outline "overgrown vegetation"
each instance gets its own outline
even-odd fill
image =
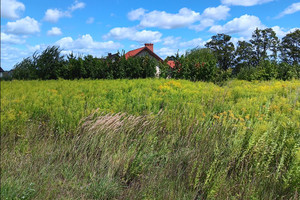
[[[300,104],[299,100],[300,84],[299,80],[285,81],[228,81],[222,87],[209,83],[180,80],[150,79],[130,80],[87,80],[21,81],[1,82],[1,199],[271,199],[299,199],[300,171]]]
[[[178,79],[185,79],[193,81],[210,81],[215,83],[227,81],[230,78],[237,78],[243,80],[269,80],[273,79],[290,80],[294,78],[300,79],[300,65],[299,61],[300,55],[300,30],[289,33],[280,41],[271,27],[263,30],[257,29],[253,32],[252,38],[248,41],[238,41],[236,48],[231,41],[231,36],[224,34],[216,34],[205,46],[208,48],[197,48],[187,51],[185,55],[176,55],[169,57],[163,62],[159,63],[155,60],[145,57],[138,57],[125,59],[124,53],[113,57],[101,58],[97,58],[90,55],[84,56],[76,56],[72,53],[65,58],[61,55],[61,50],[55,46],[49,47],[41,53],[34,53],[33,56],[26,58],[21,62],[15,65],[13,72],[13,79],[29,80],[40,79],[44,80],[61,78],[66,79],[78,79],[82,78],[101,79],[119,79],[126,78],[130,79],[154,77],[156,72],[156,66],[160,66],[161,72],[160,77],[170,77]],[[172,59],[175,63],[175,67],[171,68],[166,63]]]
[[[141,78],[154,77],[156,70],[155,68],[157,64],[154,60],[147,57],[140,57],[125,59],[125,56],[118,55],[117,58],[111,59],[97,58],[90,55],[82,57],[77,57],[72,53],[68,55],[66,61],[61,55],[61,51],[58,46],[49,47],[39,54],[35,53],[32,57],[28,57],[16,65],[13,72],[13,79],[29,80],[40,79],[45,80],[62,78],[65,79],[78,79],[82,78],[103,79],[117,79],[128,78],[132,79],[137,78]]]

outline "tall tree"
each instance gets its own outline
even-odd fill
[[[298,29],[293,32],[288,34],[284,37],[283,38],[281,44],[281,57],[283,61],[293,65],[299,65],[300,63],[300,30]]]
[[[37,73],[39,77],[40,78],[45,80],[46,79],[57,79],[59,76],[59,72],[60,72],[62,67],[63,67],[64,62],[64,58],[61,54],[61,51],[58,46],[49,46],[38,56],[37,61]]]
[[[253,65],[253,53],[254,55],[253,49],[253,45],[252,47],[251,43],[244,41],[238,41],[237,46],[235,53],[235,63],[236,65],[245,64],[249,66]]]
[[[205,46],[211,49],[215,55],[218,61],[218,65],[221,69],[226,70],[231,67],[232,67],[234,59],[234,50],[235,50],[234,46],[232,42],[230,42],[231,38],[231,36],[224,34],[219,34],[212,36],[211,41],[205,44]]]
[[[250,42],[253,45],[254,51],[255,65],[258,65],[260,61],[265,60],[271,58],[272,60],[276,60],[277,58],[277,52],[279,44],[279,40],[272,28],[263,29],[263,30],[257,28],[253,33]],[[268,53],[270,50],[272,53],[269,57]]]

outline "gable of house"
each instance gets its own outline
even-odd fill
[[[146,43],[144,47],[139,48],[128,52],[125,54],[125,58],[128,59],[130,57],[142,56],[146,56],[146,55],[151,57],[157,60],[158,61],[162,62],[164,60],[162,59],[158,56],[158,55],[153,52],[153,44],[149,43]]]

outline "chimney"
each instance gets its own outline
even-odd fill
[[[145,43],[145,47],[149,48],[153,53],[153,44],[151,43]]]

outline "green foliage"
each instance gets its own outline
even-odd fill
[[[253,32],[252,37],[249,42],[245,41],[238,41],[236,50],[231,40],[231,36],[224,34],[219,34],[212,36],[211,40],[205,44],[207,48],[197,48],[187,51],[185,55],[181,55],[177,54],[166,59],[165,62],[159,62],[146,56],[142,57],[131,57],[126,59],[124,54],[119,53],[112,56],[111,54],[105,58],[98,58],[88,55],[83,57],[77,56],[72,53],[65,58],[61,54],[61,50],[56,46],[49,47],[39,54],[35,52],[32,57],[25,58],[22,62],[16,64],[13,73],[13,79],[25,80],[42,79],[44,80],[61,78],[66,79],[79,79],[83,78],[100,79],[132,79],[153,77],[157,76],[155,67],[159,66],[160,72],[160,77],[164,78],[185,79],[193,81],[210,81],[216,83],[222,83],[232,77],[245,80],[265,80],[278,79],[287,80],[300,77],[299,58],[299,37],[300,31],[298,30],[288,34],[284,37],[281,44],[275,32],[270,28],[264,29],[257,29]],[[176,67],[172,68],[166,63],[170,60],[174,61]],[[277,53],[281,53],[279,57]]]
[[[254,66],[254,64],[255,64],[253,59],[254,55],[253,46],[249,43],[245,41],[238,41],[237,47],[235,53],[235,67],[233,71],[235,75],[236,74],[239,73],[241,69],[245,68],[249,68],[250,66]]]
[[[260,29],[257,28],[253,33],[250,42],[252,44],[254,51],[254,60],[256,64],[254,66],[258,65],[260,62],[265,60],[269,58],[268,51],[270,51],[273,53],[269,56],[271,60],[275,60],[277,59],[277,55],[279,44],[279,40],[272,28]]]
[[[156,72],[156,66],[163,66],[163,63],[159,63],[155,60],[147,56],[143,57],[137,57],[126,59],[124,55],[119,55],[115,58],[97,58],[90,55],[82,57],[77,57],[72,53],[68,55],[66,61],[61,54],[61,50],[57,46],[49,47],[40,54],[36,53],[31,57],[26,58],[15,66],[13,74],[13,78],[23,80],[42,79],[44,80],[61,78],[66,79],[79,79],[83,78],[102,79],[118,79],[127,78],[131,79],[140,78],[154,77]]]
[[[177,55],[178,56],[174,57],[175,67],[171,69],[171,73],[170,76],[177,79],[185,79],[193,81],[214,81],[219,70],[216,65],[217,61],[214,55],[211,51],[210,49],[205,49],[197,48],[191,50],[187,52],[185,56],[181,56]]]
[[[122,189],[122,188],[119,182],[116,181],[111,178],[105,177],[101,178],[94,180],[93,179],[89,186],[87,186],[86,192],[87,192],[90,199],[104,199],[102,200],[114,199],[119,196],[120,196]]]
[[[61,51],[58,46],[51,46],[53,47],[48,47],[37,57],[35,65],[36,67],[36,71],[39,78],[43,80],[56,79],[59,77],[59,71],[63,65],[64,63],[63,56],[61,56]]]
[[[292,65],[299,65],[300,63],[300,30],[298,29],[291,33],[289,33],[284,37],[283,38],[281,44],[281,56],[283,61],[288,63]]]
[[[222,87],[212,83],[192,82],[184,80],[145,79],[124,80],[85,80],[19,81],[1,82],[1,199],[121,199],[294,199],[298,197],[300,178],[299,168],[300,164],[299,80],[285,81],[243,81],[233,80],[223,83]],[[272,68],[272,63],[264,63],[264,68]]]
[[[16,64],[14,68],[14,70],[12,76],[15,79],[24,80],[30,80],[37,79],[38,77],[36,68],[35,63],[35,61],[30,57],[24,58],[21,62]]]
[[[224,34],[218,34],[213,36],[212,35],[211,41],[205,44],[205,46],[211,49],[215,55],[218,61],[218,65],[220,69],[226,70],[233,66],[234,54],[234,49],[235,51],[234,45],[231,41],[230,43],[231,37],[231,36]]]

